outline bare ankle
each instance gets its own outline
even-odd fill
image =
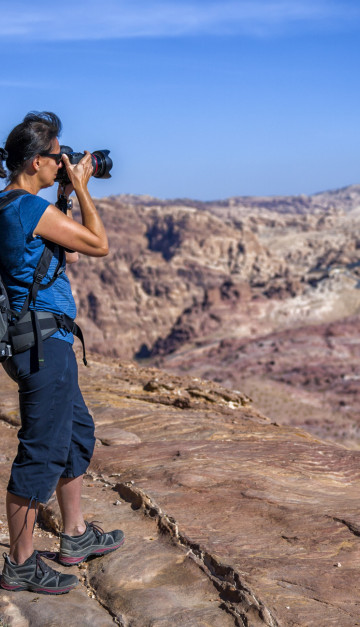
[[[64,529],[63,533],[70,536],[78,536],[83,535],[83,534],[86,530],[86,528],[85,524],[79,524],[74,526],[64,527]]]
[[[32,554],[33,553],[33,549],[24,550],[20,550],[16,548],[14,550],[9,553],[9,557],[10,561],[14,564],[19,565],[23,564]]]

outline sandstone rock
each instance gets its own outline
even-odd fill
[[[259,407],[273,420],[302,427],[319,437],[343,443],[348,447],[360,448],[360,424],[359,420],[360,402],[360,351],[358,337],[360,330],[360,320],[358,316],[352,316],[341,321],[328,324],[312,325],[242,340],[224,339],[217,344],[213,341],[209,347],[183,349],[161,361],[169,371],[192,373],[215,379],[229,386],[244,389]]]
[[[171,398],[176,398],[181,379],[143,368],[139,370],[130,365],[116,368],[106,385],[109,398],[115,399],[120,419],[122,399],[126,396],[122,426],[142,438],[139,444],[97,449],[92,468],[116,483],[119,495],[147,513],[165,535],[190,554],[220,590],[225,606],[245,624],[331,625],[337,622],[345,626],[355,624],[358,619],[353,572],[358,559],[357,524],[357,503],[359,454],[315,440],[300,431],[272,425],[247,404],[233,408],[223,400],[217,405],[211,397],[212,383],[191,381],[203,391],[201,397],[192,399],[193,406],[182,409],[171,404]],[[162,390],[166,391],[166,404],[156,405],[152,398]],[[100,381],[101,361],[93,364],[91,376]],[[89,400],[95,399],[90,378],[86,376],[86,393]],[[121,586],[111,602],[117,607],[124,601]],[[181,387],[191,391],[190,378],[185,378]],[[226,391],[217,386],[219,399],[226,397]],[[132,400],[135,404],[133,414],[128,411]],[[95,576],[94,586],[104,591]],[[148,412],[137,411],[148,404]]]
[[[84,570],[84,582],[78,592],[62,598],[65,625],[76,604],[100,602],[99,624],[113,616],[123,625],[240,625],[253,627],[260,625],[328,626],[334,624],[350,627],[359,622],[356,575],[359,553],[358,491],[360,486],[359,453],[317,440],[302,431],[272,424],[254,409],[240,392],[228,391],[217,384],[188,378],[172,377],[153,368],[140,368],[92,355],[89,368],[80,368],[80,378],[85,397],[95,416],[99,411],[99,429],[116,426],[137,436],[141,442],[98,447],[85,482],[84,507],[88,519],[101,520],[105,529],[124,527],[127,543],[118,552],[88,562]],[[33,620],[33,605],[25,606],[26,593],[11,596],[12,605],[0,602],[1,615],[7,620],[16,613],[19,619]],[[53,534],[59,527],[57,507],[53,499],[42,512],[42,518]],[[179,389],[189,393],[190,405],[183,409],[175,404]],[[16,429],[0,422],[1,432],[7,432],[16,449]],[[47,600],[48,617],[57,611],[58,600]],[[87,624],[92,605],[84,605],[82,620]],[[36,542],[48,541],[51,549],[55,540],[38,535]],[[47,624],[41,609],[38,625]]]
[[[134,434],[128,431],[123,430],[117,426],[107,425],[109,426],[102,426],[97,428],[95,432],[95,436],[100,440],[103,445],[110,446],[118,444],[129,444],[136,443],[140,442],[140,438]]]
[[[121,468],[124,483],[118,483],[119,494],[138,507],[140,503],[169,535],[193,553],[201,566],[223,591],[222,596],[231,609],[251,625],[263,624],[324,625],[335,624],[354,625],[359,617],[353,579],[359,552],[356,527],[352,527],[357,522],[358,455],[333,447],[302,438],[300,433],[293,439],[282,430],[266,427],[268,434],[251,431],[242,441],[239,434],[237,441],[188,441],[181,444],[172,442],[141,444],[126,451],[123,446],[119,452],[119,463],[114,455],[110,460],[102,450],[97,451],[94,466],[110,474]],[[343,564],[340,572],[334,567],[339,561]]]
[[[119,196],[96,201],[109,233],[111,254],[104,260],[83,258],[69,270],[79,308],[79,320],[86,326],[89,347],[101,353],[129,358],[134,356],[147,357],[159,342],[176,334],[178,344],[211,333],[226,325],[230,334],[244,322],[243,295],[247,284],[247,299],[265,297],[263,306],[258,307],[259,301],[247,312],[247,318],[264,325],[268,315],[268,299],[289,300],[326,278],[331,267],[340,267],[357,275],[358,245],[356,233],[358,228],[356,208],[359,203],[358,186],[346,190],[309,197],[279,198],[236,198],[225,201],[202,203],[190,201],[163,202],[155,199]],[[242,285],[241,295],[235,296],[236,287],[230,303],[223,290],[228,285]],[[193,328],[187,314],[193,309],[192,321],[201,316],[202,322]],[[319,274],[314,284],[314,272]]]

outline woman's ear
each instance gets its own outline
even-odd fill
[[[40,159],[40,155],[36,155],[32,160],[31,162],[31,166],[32,166],[35,172],[36,172],[40,169],[41,163]]]

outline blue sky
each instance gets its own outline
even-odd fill
[[[92,181],[90,190],[97,196],[121,193],[149,194],[163,198],[189,197],[207,200],[239,195],[306,194],[360,182],[360,87],[359,74],[360,48],[360,4],[354,0],[276,0],[231,1],[207,0],[162,1],[146,0],[93,0],[53,3],[43,0],[30,4],[22,0],[0,1],[1,14],[0,33],[3,53],[0,74],[0,145],[4,142],[9,131],[31,110],[54,110],[62,119],[64,128],[61,141],[77,150],[109,148],[114,161],[112,180]]]

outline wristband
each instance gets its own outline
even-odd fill
[[[56,207],[60,209],[63,213],[67,214],[67,211],[72,210],[73,206],[73,202],[71,198],[69,198],[65,195],[61,194],[55,204]]]

